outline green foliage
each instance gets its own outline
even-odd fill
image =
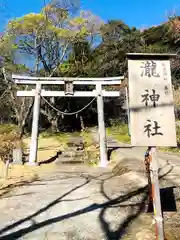
[[[156,44],[158,43],[162,45],[164,41],[167,38],[165,38],[167,34],[166,24],[165,26],[163,23],[163,25],[152,27],[145,30],[144,29],[143,36],[145,40],[147,45],[151,45]]]
[[[77,26],[77,27],[84,24],[85,23],[85,19],[79,16],[77,17],[76,17],[70,21],[70,24],[73,26]]]
[[[171,152],[180,153],[180,125],[176,125],[176,129],[177,139],[177,147],[163,147],[165,148],[161,147],[160,150],[166,152]]]
[[[70,134],[65,133],[67,132],[62,132],[52,133],[51,129],[48,130],[50,131],[46,131],[40,134],[40,138],[54,138],[60,142],[60,144],[64,145],[68,144],[66,143],[71,139],[69,138],[75,137],[79,137],[80,135],[80,133],[78,132],[74,132]]]
[[[93,70],[93,74],[97,76],[111,76],[122,75],[126,74],[127,70],[127,66],[126,55],[127,52],[141,52],[141,48],[143,44],[142,36],[139,30],[135,28],[131,28],[121,21],[109,21],[102,29],[102,42],[99,47],[95,50],[93,59],[91,63],[91,67]]]
[[[67,62],[62,63],[59,67],[60,71],[64,74],[68,73],[70,70],[70,64]]]
[[[9,65],[12,65],[13,63],[13,55],[14,51],[18,48],[16,48],[16,44],[13,43],[13,39],[9,34],[5,33],[0,39],[0,52],[1,60],[3,60],[0,65],[1,67],[2,63]]]
[[[107,133],[108,135],[113,137],[119,141],[125,143],[130,143],[130,137],[128,133],[128,125],[126,124],[121,124],[117,123],[119,124],[115,124],[108,128],[107,129]]]
[[[71,19],[69,19],[66,12],[62,11],[58,12],[59,11],[54,8],[49,7],[45,8],[42,12],[37,14],[33,13],[28,14],[20,18],[13,20],[8,23],[7,31],[12,35],[17,36],[21,35],[30,36],[35,36],[41,38],[45,36],[48,32],[49,39],[52,36],[56,35],[59,39],[68,38],[68,39],[72,38],[82,38],[86,36],[87,36],[88,31],[86,26],[85,25],[85,19],[79,16]],[[54,13],[54,17],[50,15]],[[58,22],[59,24],[56,23]]]

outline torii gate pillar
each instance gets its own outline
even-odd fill
[[[97,99],[97,103],[98,117],[99,135],[100,153],[100,161],[99,166],[102,167],[106,167],[108,163],[107,154],[107,146],[106,135],[106,131],[104,117],[104,104],[102,92],[102,86],[101,84],[97,84],[96,86],[97,94],[98,94]]]
[[[36,84],[35,96],[34,103],[33,116],[32,127],[31,138],[30,151],[29,160],[28,164],[31,165],[37,165],[37,161],[38,139],[39,119],[40,109],[41,91],[41,84]]]

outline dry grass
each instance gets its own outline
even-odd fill
[[[20,165],[15,165],[11,164],[9,168],[8,180],[0,179],[0,184],[2,184],[6,182],[10,183],[14,182],[18,182],[24,180],[30,181],[31,180],[36,178],[37,179],[39,178],[37,177],[45,173],[55,170],[55,165],[53,164],[44,165],[38,166]],[[0,162],[0,171],[1,175],[0,177],[3,177],[4,167],[5,166],[4,163]]]
[[[49,137],[45,138],[40,136],[39,138],[38,147],[38,152],[37,161],[40,162],[45,161],[53,157],[57,154],[58,151],[63,151],[65,146],[64,147],[63,141],[61,142],[57,140],[57,139],[53,137]],[[23,140],[26,146],[27,146],[25,150],[27,151],[25,152],[29,152],[30,140],[30,138],[27,138]]]
[[[4,180],[5,165],[1,160],[0,165],[0,190],[2,195],[2,189],[6,188],[5,189],[9,186],[14,187],[23,185],[29,183],[33,181],[38,180],[38,178],[44,174],[49,173],[56,170],[56,165],[52,163],[50,164],[38,166],[19,165],[15,165],[11,164],[9,168],[8,179],[9,180]],[[60,150],[61,146],[57,140],[56,142],[54,138],[49,138],[45,139],[43,138],[39,138],[38,160],[38,162],[40,162],[45,161],[55,156],[59,150]],[[26,146],[26,151],[29,152],[30,138],[26,138],[28,139],[24,139],[24,143]]]

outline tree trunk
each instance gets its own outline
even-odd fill
[[[34,105],[34,99],[28,108],[26,113],[24,117],[22,117],[24,116],[20,117],[24,119],[20,121],[19,119],[18,123],[19,133],[20,139],[22,139],[25,132],[25,127],[28,119],[31,113],[33,105]]]
[[[51,120],[51,127],[52,133],[57,133],[59,131],[58,126],[58,117],[57,117]]]
[[[81,130],[81,131],[85,131],[85,126],[84,121],[82,116],[80,116]]]

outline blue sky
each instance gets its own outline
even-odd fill
[[[82,0],[81,5],[83,9],[92,11],[95,14],[101,17],[105,22],[109,19],[120,19],[122,20],[131,26],[141,27],[145,27],[159,24],[167,19],[166,14],[171,13],[175,10],[180,13],[180,0]],[[44,0],[0,0],[0,30],[2,30],[3,26],[8,19],[21,16],[30,12],[38,12],[42,8]],[[6,3],[7,7],[2,7],[3,3]],[[4,10],[4,13],[1,11]],[[48,2],[48,0],[45,1]]]

